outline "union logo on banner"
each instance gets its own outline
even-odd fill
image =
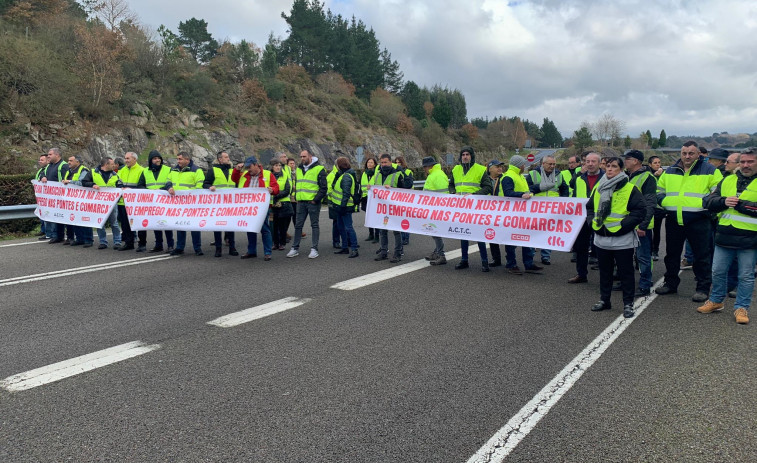
[[[199,226],[201,227],[205,227],[206,223],[207,223],[206,220],[202,220],[199,222]]]
[[[143,219],[142,224],[143,227],[147,227],[149,223],[148,219]]]
[[[496,234],[496,232],[492,229],[490,228],[485,230],[485,238],[489,240],[493,240],[495,238]]]
[[[72,213],[71,215],[70,213],[69,219],[72,221],[76,220],[75,219],[75,215]]]

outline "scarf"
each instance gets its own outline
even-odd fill
[[[595,211],[595,222],[598,226],[602,226],[605,220],[611,212],[611,199],[616,186],[622,182],[628,180],[628,176],[623,172],[621,172],[611,179],[608,179],[606,175],[601,178],[597,186],[597,191],[599,192],[600,196],[599,206],[597,211]]]
[[[546,192],[550,190],[555,187],[556,183],[555,174],[556,170],[553,170],[550,174],[546,174],[546,172],[541,168],[541,179],[539,187],[541,192]]]

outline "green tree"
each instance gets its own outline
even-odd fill
[[[575,131],[573,135],[573,142],[576,149],[579,154],[594,143],[591,132],[589,128],[585,126]]]
[[[277,74],[279,66],[278,63],[278,50],[280,46],[280,42],[271,32],[262,55],[261,64],[261,71],[264,78],[272,79]]]
[[[543,133],[538,125],[527,119],[523,121],[524,127],[528,135],[534,142],[533,148],[538,147],[541,142],[543,138]]]
[[[563,141],[563,137],[555,126],[554,122],[545,117],[543,123],[541,127],[542,137],[542,144],[549,147],[554,148],[560,147]]]
[[[243,39],[239,44],[232,44],[228,52],[228,57],[231,63],[238,82],[242,82],[246,79],[257,77],[259,69],[259,64],[260,54],[257,48],[252,44]]]
[[[447,101],[446,97],[440,97],[434,105],[434,108],[432,114],[432,118],[445,130],[450,124],[452,116],[452,112],[450,106]]]
[[[648,144],[652,145],[651,144],[651,142],[653,138],[650,130],[648,130],[645,132],[647,143]]]
[[[626,149],[630,149],[632,146],[632,140],[630,136],[631,135],[627,135],[624,140],[624,146]]]
[[[207,30],[208,23],[204,20],[199,20],[194,17],[184,22],[180,22],[178,28],[179,32],[178,41],[189,53],[195,60],[201,63],[207,63],[215,56],[216,52],[219,47],[218,43]]]
[[[659,136],[659,147],[665,147],[667,144],[667,137],[666,133],[664,129],[662,129]]]
[[[387,90],[393,93],[398,94],[402,88],[402,81],[404,74],[400,71],[398,62],[391,59],[391,55],[385,47],[381,53],[381,61],[383,72],[383,87]]]
[[[423,105],[428,99],[428,92],[423,90],[413,81],[407,81],[400,92],[400,96],[408,111],[408,115],[416,119],[421,120],[425,118],[425,111]]]

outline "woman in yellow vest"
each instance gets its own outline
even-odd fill
[[[487,170],[492,183],[492,196],[503,196],[502,191],[502,184],[504,163],[496,159],[494,159],[487,164]],[[502,265],[501,252],[500,245],[492,242],[489,242],[489,248],[492,259],[489,265],[491,267],[498,267]]]
[[[623,172],[624,162],[620,157],[607,158],[605,175],[600,179],[587,204],[587,217],[595,234],[594,244],[597,248],[600,278],[600,300],[592,307],[592,311],[610,310],[613,281],[613,269],[616,264],[622,288],[624,309],[623,314],[626,319],[634,316],[634,307],[635,279],[633,257],[635,249],[639,242],[635,229],[646,217],[646,203],[643,195],[629,180],[627,175]]]
[[[372,184],[372,179],[376,172],[377,163],[375,159],[370,157],[365,160],[363,172],[361,178],[362,197],[361,204],[361,209],[366,212],[368,192],[368,185]],[[374,228],[368,228],[369,232],[369,237],[364,241],[372,241],[375,243],[379,243],[379,231]]]

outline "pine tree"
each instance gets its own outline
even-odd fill
[[[219,45],[218,43],[207,30],[208,23],[204,20],[199,20],[194,17],[184,22],[180,22],[178,28],[179,32],[178,41],[190,54],[196,60],[201,63],[207,63],[215,55]]]
[[[541,127],[542,137],[542,145],[550,147],[555,148],[561,146],[563,141],[563,137],[555,126],[554,122],[545,117],[543,123]]]
[[[660,133],[658,143],[659,147],[665,147],[667,144],[667,137],[666,133],[664,129],[662,129]]]

